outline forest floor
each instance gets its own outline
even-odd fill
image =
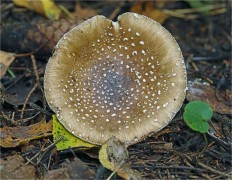
[[[116,20],[118,15],[129,11],[143,14],[160,22],[174,36],[181,48],[185,60],[188,79],[188,90],[186,98],[182,107],[170,124],[157,133],[136,144],[132,145],[128,148],[129,154],[128,162],[134,170],[138,171],[143,179],[231,179],[232,124],[231,115],[232,90],[231,85],[231,3],[227,1],[218,1],[203,3],[197,6],[186,1],[147,1],[142,2],[130,1],[66,1],[59,1],[55,3],[64,9],[56,22],[62,30],[58,32],[60,38],[70,27],[97,14],[101,14],[112,20]],[[0,100],[1,152],[0,169],[1,179],[30,179],[47,177],[45,179],[78,179],[106,179],[112,173],[103,168],[99,161],[97,148],[86,151],[78,148],[74,148],[61,151],[57,151],[52,138],[52,111],[47,104],[44,97],[43,84],[43,78],[46,65],[49,58],[52,54],[52,50],[58,39],[53,36],[49,36],[49,33],[55,34],[57,30],[53,21],[38,13],[16,5],[12,2],[6,1],[1,1],[1,35],[1,57],[0,61],[1,69]],[[208,146],[202,156],[197,156],[205,146],[204,135],[190,129],[184,121],[182,116],[186,103],[194,100],[200,100],[209,103],[213,109],[214,113],[209,123],[210,127],[206,136],[208,140]],[[70,19],[67,23],[58,19]],[[38,30],[38,25],[45,28]],[[120,178],[115,175],[112,179]]]

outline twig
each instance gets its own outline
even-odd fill
[[[166,169],[167,173],[167,179],[172,179],[170,177],[170,173],[169,169]]]
[[[34,55],[31,55],[32,64],[33,66],[33,70],[35,74],[36,78],[36,81],[38,84],[39,80],[39,75],[38,75],[36,61]]]
[[[179,153],[180,152],[174,152],[177,154],[181,156],[184,156],[190,163],[195,164],[205,169],[206,170],[207,170],[215,174],[222,175],[220,176],[227,177],[231,177],[231,174],[229,174],[219,171],[208,166],[198,161],[200,160],[196,157],[197,158],[193,161],[188,155]]]
[[[19,76],[15,81],[14,79],[14,82],[9,85],[9,86],[4,89],[7,90],[14,85],[25,76],[25,72],[24,74]]]
[[[117,15],[120,11],[122,6],[124,6],[125,2],[123,1],[122,0],[119,4],[113,11],[109,17],[109,19],[113,20]]]
[[[2,110],[1,113],[0,117],[2,117],[11,123],[11,124],[16,125],[17,125],[17,123],[14,119],[9,117],[8,118],[8,114],[7,116]],[[13,115],[16,113],[14,112],[13,111],[12,116],[13,118]]]
[[[41,113],[39,112],[34,115],[30,117],[22,119],[22,122],[25,123],[30,120],[34,118]]]
[[[205,142],[205,146],[199,154],[198,156],[201,157],[203,153],[204,153],[208,146],[208,141],[206,135],[206,133],[203,133],[204,140]]]
[[[106,180],[110,180],[113,175],[124,165],[125,161],[121,161],[120,163],[110,175]]]
[[[206,174],[201,173],[200,175],[204,178],[210,180],[212,180],[212,178]]]
[[[44,155],[47,151],[48,150],[60,141],[63,137],[64,136],[60,136],[56,141],[44,149],[41,150],[31,158],[29,159],[27,159],[27,161],[25,165],[29,164],[30,163],[34,164],[32,162],[33,158],[34,159],[40,155],[41,155],[39,159],[38,159],[36,164],[37,166]]]
[[[158,175],[161,180],[163,179],[162,175],[160,171],[160,169],[158,169]]]
[[[225,173],[212,168],[198,161],[197,160],[196,164],[209,171],[215,174],[216,174],[226,177],[230,178],[231,176],[232,175],[228,174]]]
[[[34,91],[39,87],[43,96],[43,105],[45,109],[46,107],[46,103],[44,93],[41,85],[39,79],[39,75],[37,69],[36,61],[34,55],[31,55],[31,57],[33,68],[34,73],[36,78],[36,82],[31,90],[27,96],[25,101],[23,105],[22,111],[20,117],[20,121],[22,122],[23,117],[25,109],[26,109],[26,106],[29,100],[29,99]]]
[[[191,61],[192,67],[193,65],[194,70],[198,72],[199,70],[199,69],[194,61]]]
[[[44,45],[46,45],[46,41],[42,43],[38,48],[31,52],[27,53],[19,54],[15,54],[15,57],[20,57],[29,56],[33,56],[33,54],[34,54],[40,50],[42,48],[43,48]]]
[[[22,111],[20,117],[20,121],[23,122],[22,120],[23,118],[24,112],[26,108],[27,102],[28,104],[29,99],[34,91],[35,91],[38,86],[37,83],[35,84],[34,85],[30,92],[29,92],[23,105]]]
[[[54,147],[54,145],[60,141],[63,137],[64,136],[60,136],[56,141],[47,147],[42,151],[41,150],[42,153],[40,157],[38,159],[36,165],[38,165],[44,156],[47,152],[48,151],[53,147]]]
[[[51,162],[52,154],[50,154],[50,155],[47,167],[48,169],[49,170]]]
[[[199,172],[206,171],[207,171],[207,170],[199,168],[195,168],[195,167],[188,163],[188,165],[191,167],[183,166],[167,166],[163,165],[165,166],[160,166],[158,165],[153,167],[154,169],[152,170],[157,169],[169,169],[184,170],[190,170]]]
[[[77,158],[77,157],[72,148],[70,148],[70,150],[74,157]]]
[[[213,56],[215,57],[209,56],[193,56],[192,59],[192,61],[215,61],[220,60],[226,57],[224,56]]]
[[[214,135],[212,133],[208,132],[207,134],[215,141],[221,145],[224,149],[230,153],[231,153],[231,147],[230,149],[231,145],[232,144],[227,143],[224,141],[218,138]]]
[[[224,4],[222,5],[210,5],[201,7],[197,9],[191,8],[193,9],[182,9],[170,10],[166,9],[162,10],[162,12],[168,15],[181,18],[188,19],[195,19],[199,17],[201,16],[199,15],[194,13],[197,13],[202,12],[206,10],[210,10],[211,11],[211,15],[216,15],[217,13],[219,14],[224,13],[226,12],[226,8]]]
[[[33,103],[29,103],[30,107],[36,110],[37,110],[42,113],[49,116],[52,116],[52,113],[50,113],[47,111],[43,109],[39,106]]]
[[[40,79],[38,74],[36,62],[35,58],[32,54],[31,56],[33,67],[33,69],[35,73],[36,78],[36,82],[42,94],[43,102],[43,107],[45,111],[46,108],[46,101],[44,92],[42,87],[40,83]]]

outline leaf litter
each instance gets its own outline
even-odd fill
[[[165,128],[156,135],[152,136],[142,142],[128,148],[130,156],[128,160],[132,168],[142,172],[142,177],[151,179],[176,177],[181,178],[219,178],[228,177],[231,159],[229,140],[231,138],[227,138],[231,125],[227,108],[220,109],[219,102],[216,101],[212,103],[214,110],[222,114],[214,113],[209,134],[208,134],[210,142],[205,154],[199,161],[194,161],[195,157],[198,152],[204,145],[202,138],[187,128],[182,119],[183,108],[170,125]],[[187,14],[186,19],[182,12],[181,19],[176,18],[176,12],[172,9],[169,11],[161,11],[169,15],[168,19],[161,20],[165,25],[174,35],[181,46],[185,59],[192,57],[194,63],[190,62],[188,69],[188,74],[189,78],[195,78],[203,74],[205,79],[210,79],[212,83],[209,87],[214,86],[217,92],[216,98],[224,104],[228,105],[228,100],[230,96],[227,90],[226,96],[221,95],[224,89],[229,90],[223,86],[218,92],[217,85],[218,79],[226,77],[230,65],[227,55],[231,48],[227,43],[229,35],[227,18],[225,10],[216,12],[215,17],[207,16],[203,16],[187,5],[184,2],[174,1],[170,3],[173,7],[186,9],[190,12],[194,12],[194,14]],[[99,167],[99,163],[94,160],[77,148],[74,148],[61,151],[54,150],[45,160],[47,166],[42,170],[47,172],[47,169],[54,169],[61,168],[61,162],[68,161],[75,161],[73,156],[77,155],[91,169],[96,171]],[[101,4],[106,5],[106,2],[95,2],[94,5],[88,2],[80,2],[81,8],[83,3],[88,5],[85,10],[91,9],[98,13],[103,13]],[[11,119],[18,112],[14,110],[4,101],[2,111],[7,113]],[[119,14],[126,9],[131,9],[136,3],[129,1],[122,5],[119,10],[115,11]],[[142,13],[148,13],[144,7],[153,11],[152,7],[145,2],[140,4],[141,7],[137,7]],[[210,20],[211,25],[204,21],[200,21],[188,20],[187,16],[192,16],[201,20],[206,19]],[[31,17],[22,13],[18,17],[17,21],[28,18],[31,24]],[[11,79],[6,73],[2,80],[3,85],[9,83]],[[2,126],[7,127],[10,123],[10,119],[2,116],[3,120]],[[3,151],[3,155],[5,160],[13,151],[7,148],[7,153]],[[37,117],[27,123],[27,125],[34,124],[41,120]],[[36,147],[40,148],[40,141],[29,141],[29,144],[33,143]],[[62,171],[62,168],[57,171],[67,173],[65,177],[69,178],[72,171]],[[6,8],[3,16],[14,9],[16,7]],[[40,53],[37,62],[43,62],[42,64],[46,64]],[[40,100],[36,102],[42,107],[44,111],[48,111]],[[24,47],[22,42],[20,47],[13,47],[16,40],[12,40],[13,44],[10,46],[16,49]],[[43,177],[41,170],[34,166],[40,174],[36,177]],[[41,44],[37,46],[29,46],[34,50],[40,47]],[[53,34],[57,29],[51,30],[45,33]],[[50,48],[43,49],[52,52],[52,44]],[[212,92],[207,96],[212,97],[216,94]],[[205,91],[210,90],[199,87],[198,89]],[[217,132],[211,135],[213,127]],[[192,66],[193,64],[197,65],[198,71]],[[38,161],[38,166],[42,165],[43,161]],[[221,28],[216,28],[221,21]],[[167,10],[166,5],[160,9]],[[219,56],[213,58],[215,52]],[[224,64],[217,61],[223,59]],[[17,28],[17,26],[11,26],[12,29]],[[56,23],[48,25],[49,28]],[[15,106],[20,110],[20,105]],[[214,41],[218,42],[216,47]],[[20,150],[13,149],[20,153]],[[85,17],[88,18],[88,12]],[[32,38],[31,41],[38,38]],[[40,76],[42,79],[43,72]],[[219,20],[223,17],[223,21]],[[22,86],[22,90],[26,89]],[[20,128],[25,126],[17,126]],[[43,137],[49,140],[51,132],[49,138]],[[65,2],[68,4],[72,2]],[[16,63],[19,67],[21,65]]]
[[[6,126],[0,129],[1,131],[0,146],[4,147],[5,148],[16,147],[23,144],[27,144],[29,141],[42,138],[47,137],[52,135],[52,121],[50,121],[47,123],[45,119],[42,119],[39,123],[33,124],[29,126],[25,126],[9,127]]]

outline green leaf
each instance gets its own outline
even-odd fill
[[[207,121],[212,118],[213,112],[213,111],[210,105],[207,103],[197,100],[198,101],[193,101],[189,103],[185,106],[185,110],[183,116],[185,121],[191,129],[202,133],[206,133],[208,131],[209,127],[208,123]]]
[[[64,127],[58,120],[56,116],[57,115],[53,115],[53,136],[54,142],[57,141],[62,135],[62,139],[56,144],[57,150],[62,150],[75,147],[84,147],[82,148],[87,149],[96,146],[96,145],[89,143],[78,138],[72,134],[67,130]]]

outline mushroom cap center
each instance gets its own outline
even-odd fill
[[[130,74],[130,73],[120,62],[124,61],[118,61],[104,60],[106,61],[101,61],[97,64],[94,64],[91,68],[87,70],[87,75],[84,79],[88,87],[86,88],[89,90],[91,98],[95,103],[95,107],[98,103],[98,105],[103,105],[100,107],[104,110],[99,113],[104,114],[108,112],[119,114],[121,110],[126,108],[130,108],[135,99],[131,97],[132,93],[134,96],[134,89],[139,89],[136,83]]]

